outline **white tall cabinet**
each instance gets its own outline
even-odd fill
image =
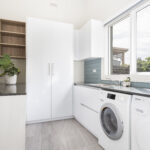
[[[27,121],[30,122],[42,121],[70,117],[72,116],[72,97],[73,75],[73,26],[70,24],[61,23],[53,21],[32,18],[28,18],[27,21]]]

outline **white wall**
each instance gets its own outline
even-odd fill
[[[79,27],[89,19],[91,18],[103,20],[107,19],[109,17],[117,12],[121,9],[126,6],[131,2],[137,0],[0,0],[0,18],[4,18],[8,19],[24,21],[27,16],[45,18],[52,19],[65,22],[72,23],[76,26],[74,27]],[[51,6],[50,3],[51,1],[55,1],[59,4],[58,5],[57,7]]]

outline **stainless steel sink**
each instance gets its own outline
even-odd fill
[[[106,87],[113,88],[115,85],[102,84],[87,84],[87,85],[95,87]]]

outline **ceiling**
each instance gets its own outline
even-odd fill
[[[30,17],[34,17],[50,19],[66,22],[74,24],[76,28],[80,27],[83,24],[88,20],[92,18],[97,19],[104,20],[111,16],[117,12],[121,9],[125,7],[131,2],[137,0],[10,0],[0,0],[0,18],[17,20],[21,21],[25,21],[27,17],[32,16]]]
[[[105,20],[109,18],[121,10],[126,7],[131,3],[137,1],[135,0],[87,0],[88,2],[88,8],[89,14],[89,18],[93,18],[103,20]]]

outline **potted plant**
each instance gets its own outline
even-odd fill
[[[123,81],[123,86],[126,87],[130,87],[131,86],[131,82],[130,77],[127,77],[127,79]]]
[[[16,67],[15,66],[11,60],[10,56],[8,55],[3,55],[3,56],[0,60],[0,69],[2,73],[1,72],[0,77],[3,77],[3,75],[5,79],[5,83],[8,84],[16,84],[17,80],[17,76],[20,72],[20,70]]]

